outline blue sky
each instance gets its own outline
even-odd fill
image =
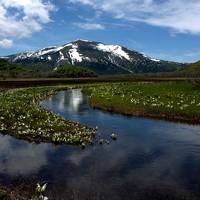
[[[123,1],[115,0],[53,0],[49,1],[45,0],[0,0],[0,55],[3,56],[18,52],[34,50],[49,46],[64,44],[77,39],[84,39],[97,41],[109,44],[117,44],[122,45],[131,49],[139,51],[156,58],[184,62],[192,62],[200,59],[200,0],[125,0]]]

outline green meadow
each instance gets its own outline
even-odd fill
[[[143,82],[139,83],[126,83],[106,84],[93,87],[85,88],[83,91],[90,95],[91,101],[91,105],[96,108],[100,108],[107,111],[110,111],[128,115],[141,116],[145,116],[159,118],[163,118],[173,120],[185,121],[199,123],[200,121],[200,87],[197,86],[189,82]]]

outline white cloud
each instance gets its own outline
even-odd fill
[[[85,30],[104,30],[105,29],[104,25],[96,23],[74,23],[74,25],[79,27],[80,28],[84,29]]]
[[[138,0],[108,0],[110,1],[104,0],[69,0],[70,3],[81,3],[89,6],[96,10],[97,10],[109,13],[114,17],[112,18],[121,19],[125,19],[131,21],[137,22],[141,22],[155,26],[166,27],[174,30],[177,32],[185,33],[200,34],[200,25],[199,21],[200,17],[200,1],[198,0]]]
[[[41,0],[0,0],[0,28],[1,26],[0,33],[0,39],[3,40],[8,37],[17,38],[22,38],[31,36],[32,33],[37,32],[41,30],[43,25],[50,22],[51,21],[50,16],[50,11],[54,10],[54,6],[49,2]]]
[[[8,39],[2,39],[4,40],[0,40],[0,47],[3,48],[9,48],[13,46],[13,41]]]

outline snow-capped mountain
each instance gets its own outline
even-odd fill
[[[66,44],[62,46],[54,46],[46,48],[33,52],[29,52],[21,53],[13,55],[7,57],[10,61],[21,64],[26,65],[33,66],[44,69],[52,70],[67,63],[67,64],[78,65],[88,67],[101,74],[132,73],[157,72],[164,72],[175,71],[183,65],[178,63],[158,60],[159,59],[152,58],[140,53],[126,48],[118,45],[108,45],[101,43],[92,41],[82,40],[78,40],[73,42]]]

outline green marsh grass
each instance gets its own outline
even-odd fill
[[[98,86],[86,88],[85,87],[84,92],[90,95],[91,105],[96,108],[128,115],[139,116],[144,116],[158,118],[163,118],[171,120],[175,120],[196,123],[200,123],[200,88],[196,87],[192,84],[188,82],[141,82],[139,83],[125,83],[103,84]]]

